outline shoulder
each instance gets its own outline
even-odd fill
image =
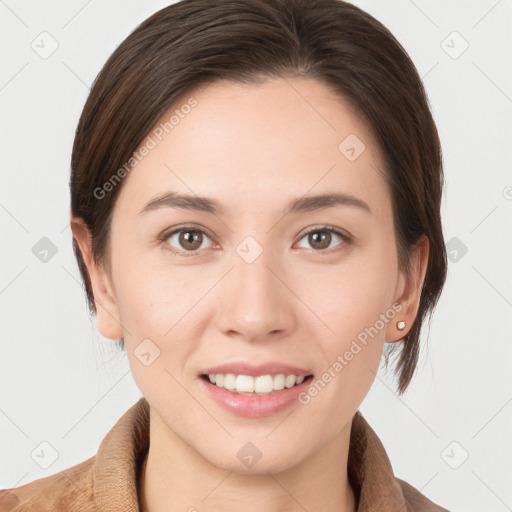
[[[383,444],[375,432],[358,410],[353,419],[348,458],[348,471],[350,482],[358,493],[360,506],[358,510],[365,511],[375,510],[384,511],[417,512],[449,512],[448,510],[434,503],[414,487],[395,475],[390,461]]]
[[[7,489],[0,489],[0,512],[32,512],[36,510],[40,512],[79,510],[85,512],[89,510],[88,506],[92,505],[93,473],[94,464],[96,455],[79,464],[61,471],[53,475],[38,479],[18,487]]]
[[[141,463],[149,447],[149,405],[143,397],[120,418],[103,439],[96,454],[83,462],[52,475],[45,477],[15,488],[0,490],[0,512],[96,512],[100,510],[121,510],[125,512],[138,510],[137,495],[137,473]]]
[[[436,504],[430,500],[411,485],[404,481],[396,477],[396,481],[400,484],[404,498],[408,506],[407,511],[422,512],[449,512],[448,510]]]

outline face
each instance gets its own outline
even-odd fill
[[[98,312],[98,326],[104,337],[123,338],[134,378],[167,438],[184,442],[210,463],[229,470],[254,473],[287,469],[326,449],[349,424],[374,380],[385,340],[394,341],[406,335],[395,327],[398,320],[413,321],[418,298],[411,280],[398,267],[390,191],[380,170],[384,167],[371,133],[353,111],[320,82],[309,79],[278,79],[251,86],[217,82],[182,97],[159,122],[144,143],[150,147],[127,175],[113,212],[108,272],[90,266]],[[253,468],[241,463],[240,449],[255,450],[250,441],[263,456]],[[207,374],[220,374],[215,383],[238,387],[238,393],[212,384]],[[271,394],[243,394],[252,384],[262,393],[275,388]],[[177,109],[172,128],[165,124]]]

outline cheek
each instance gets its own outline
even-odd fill
[[[198,270],[197,266],[178,266],[165,254],[165,250],[159,248],[131,250],[127,247],[124,251],[120,250],[115,266],[116,298],[120,314],[128,330],[136,330],[139,334],[152,333],[160,338],[187,313],[204,294],[210,280],[213,283],[214,276],[208,276],[206,270]],[[134,241],[133,246],[139,243]]]
[[[393,254],[387,254],[376,245],[373,250],[355,252],[340,264],[329,268],[328,272],[320,265],[303,270],[301,278],[297,280],[298,286],[297,293],[321,321],[317,324],[326,328],[326,340],[332,339],[337,348],[354,338],[365,329],[375,325],[384,336],[385,330],[380,320],[383,314],[393,314],[392,301],[398,274],[396,262]]]
[[[310,325],[315,325],[315,338],[322,353],[322,361],[325,371],[331,372],[324,378],[335,384],[329,386],[332,400],[333,406],[350,401],[355,405],[364,398],[378,369],[384,344],[387,325],[394,320],[396,313],[392,306],[394,289],[398,273],[395,252],[386,250],[387,246],[381,241],[376,241],[364,251],[357,251],[341,265],[331,268],[328,275],[320,267],[315,271],[304,272],[305,278],[301,278],[298,293],[308,305],[317,318],[311,317]],[[351,390],[350,394],[345,393],[347,389]],[[340,394],[334,394],[335,388]],[[340,401],[339,396],[346,396]]]
[[[311,276],[311,284],[316,282],[315,293],[308,296],[309,304],[316,304],[312,308],[324,324],[319,324],[317,320],[313,319],[320,327],[315,336],[322,370],[316,377],[316,383],[311,386],[301,402],[309,408],[311,416],[326,418],[319,430],[317,435],[325,434],[325,425],[330,423],[334,433],[338,426],[346,423],[358,408],[370,389],[380,364],[385,338],[386,327],[396,313],[391,306],[390,279],[375,267],[364,266],[358,270],[352,267],[350,271],[338,272],[322,286]]]
[[[125,254],[117,267],[117,283],[116,290],[119,313],[125,332],[125,344],[133,375],[141,390],[151,392],[147,387],[162,385],[172,379],[166,370],[180,380],[192,353],[198,349],[199,341],[204,338],[203,331],[210,318],[209,313],[216,308],[208,306],[207,291],[214,286],[219,276],[213,272],[213,267],[200,269],[196,266],[177,266],[165,263],[165,255],[155,256],[158,251],[151,255]],[[141,353],[158,354],[158,356],[147,368],[139,358]]]

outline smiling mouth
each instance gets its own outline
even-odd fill
[[[301,385],[308,383],[313,379],[313,375],[300,376],[280,374],[274,375],[263,375],[255,377],[246,375],[224,374],[202,374],[201,378],[210,384],[236,394],[255,396],[260,396],[272,394]]]

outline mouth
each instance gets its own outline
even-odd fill
[[[199,377],[217,388],[221,388],[234,394],[252,396],[263,396],[273,394],[279,394],[279,392],[299,386],[303,384],[307,385],[313,378],[313,374],[297,376],[293,374],[271,374],[255,376],[229,373],[225,374],[220,373],[216,374],[213,373],[209,374],[201,374]]]

